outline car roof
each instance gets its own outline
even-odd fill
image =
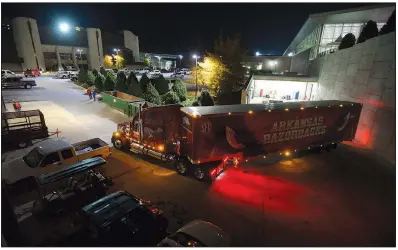
[[[103,227],[110,224],[110,223],[126,214],[132,210],[142,205],[141,200],[125,191],[118,191],[102,198],[88,205],[83,208],[83,212],[90,218],[90,221],[99,227]]]
[[[37,147],[39,151],[45,155],[49,153],[50,153],[61,150],[71,148],[71,144],[68,142],[62,139],[49,139],[51,140],[46,140],[42,142],[38,143]]]
[[[230,236],[223,230],[219,227],[209,222],[201,220],[194,220],[181,228],[176,232],[181,232],[189,235],[197,239],[201,242],[210,247],[228,247],[230,244]]]

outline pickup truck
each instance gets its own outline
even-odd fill
[[[2,164],[2,177],[6,184],[9,185],[25,180],[31,181],[33,177],[37,177],[43,174],[50,173],[58,169],[90,158],[99,157],[106,158],[111,155],[111,150],[108,144],[98,138],[71,144],[62,139],[49,139],[37,144],[27,155],[9,161]]]

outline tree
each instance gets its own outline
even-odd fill
[[[166,93],[163,97],[164,103],[167,104],[176,104],[180,103],[180,100],[176,93],[172,91],[170,91]]]
[[[394,32],[396,27],[396,23],[395,21],[396,17],[395,10],[394,10],[387,21],[387,22],[381,29],[379,33],[379,35],[383,35],[392,32]]]
[[[148,83],[147,86],[146,90],[143,95],[143,98],[147,101],[154,104],[160,105],[161,103],[161,99],[159,94],[155,88],[156,87],[153,87],[151,83]]]
[[[100,68],[100,72],[105,78],[107,76],[107,72],[104,67],[101,66]]]
[[[86,82],[89,86],[93,86],[95,82],[95,78],[96,78],[92,71],[88,71],[87,73]]]
[[[147,86],[150,81],[150,80],[147,76],[146,74],[143,74],[140,80],[140,85],[142,89],[143,92],[145,92],[147,88]]]
[[[179,98],[180,101],[183,102],[186,100],[187,91],[185,83],[180,79],[177,79],[173,85],[172,87],[172,91],[176,93]]]
[[[78,81],[81,83],[86,83],[87,77],[87,71],[83,68],[81,69],[80,70],[78,76]]]
[[[376,22],[369,20],[363,28],[358,38],[357,43],[362,43],[371,38],[378,36],[378,30]]]
[[[122,51],[120,51],[117,53],[118,54],[114,56],[116,61],[116,65],[115,65],[117,69],[123,68],[125,64],[125,62],[124,55]]]
[[[128,87],[127,92],[129,94],[137,97],[141,97],[143,93],[143,91],[142,87],[138,81],[136,77],[133,73],[130,73],[129,78],[128,76],[127,83]]]
[[[194,101],[192,104],[192,106],[200,106],[198,101]]]
[[[345,35],[341,41],[339,46],[338,49],[339,50],[340,50],[344,49],[349,48],[355,45],[356,38],[355,37],[352,33],[349,33]]]
[[[139,82],[135,74],[133,74],[135,73],[131,71],[127,80],[127,85],[129,85],[133,83],[133,82],[138,84]]]
[[[115,89],[118,91],[120,91],[126,93],[128,88],[126,81],[126,76],[124,72],[123,71],[119,71],[121,72],[118,72],[117,76]]]
[[[199,97],[198,98],[198,102],[200,105],[201,106],[214,106],[214,101],[212,97],[208,91],[202,91]]]
[[[107,68],[113,68],[114,64],[113,66],[112,57],[113,56],[107,55],[105,55],[104,58],[104,66]]]
[[[166,94],[169,90],[169,81],[164,78],[163,75],[161,75],[157,78],[152,80],[154,86],[160,95],[162,95]]]
[[[99,91],[103,91],[104,89],[104,87],[105,77],[100,73],[99,72],[95,80],[95,86]]]
[[[115,72],[114,74],[113,70],[110,70],[107,74],[104,85],[104,90],[106,91],[110,91],[114,90],[115,86],[116,78]]]
[[[93,71],[92,72],[95,77],[97,77],[98,73],[99,73],[97,69],[93,69]]]
[[[146,58],[145,56],[144,63],[149,67],[151,62],[151,58],[147,56]]]

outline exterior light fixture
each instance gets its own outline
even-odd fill
[[[61,23],[59,26],[60,31],[64,33],[66,33],[70,30],[70,26],[66,23]]]

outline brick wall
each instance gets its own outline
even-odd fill
[[[395,116],[396,116],[395,96],[396,86],[395,32],[389,34],[377,37],[369,40],[364,43],[355,45],[351,48],[335,52],[324,57],[321,61],[319,78],[318,99],[325,100],[330,99],[352,101],[363,103],[363,108],[356,136],[356,140],[362,143],[379,155],[391,162],[395,164],[395,152],[396,144],[395,140],[396,128]]]

